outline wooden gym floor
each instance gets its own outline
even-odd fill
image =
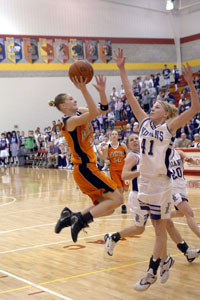
[[[115,248],[113,257],[109,257],[104,250],[103,238],[105,233],[117,231],[126,226],[133,224],[131,214],[122,215],[119,208],[113,215],[97,219],[91,224],[86,233],[81,232],[77,243],[75,244],[71,241],[70,229],[66,228],[58,236],[54,232],[54,227],[60,213],[64,206],[69,206],[73,211],[77,211],[91,204],[90,200],[77,189],[72,177],[72,170],[37,169],[13,167],[8,169],[0,169],[0,296],[0,300],[44,300],[62,299],[75,300],[125,300],[137,300],[141,299],[150,300],[165,300],[169,299],[196,300],[200,298],[200,257],[196,259],[194,263],[189,264],[172,241],[168,239],[168,251],[176,260],[167,283],[163,285],[159,282],[159,277],[156,283],[145,292],[140,293],[133,290],[133,285],[143,275],[147,268],[149,258],[152,253],[154,237],[152,226],[148,220],[145,232],[142,237],[132,237],[119,242]],[[190,204],[194,211],[196,220],[200,224],[200,178],[196,176],[187,177]],[[184,238],[190,246],[200,247],[200,241],[189,229],[184,218],[175,219],[177,227]]]

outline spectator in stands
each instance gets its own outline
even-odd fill
[[[60,154],[60,148],[59,150],[58,146],[54,145],[54,143],[52,140],[50,143],[49,141],[48,157],[48,163],[47,167],[57,167],[58,163],[58,154]]]
[[[116,87],[113,87],[112,90],[111,95],[110,93],[110,98],[111,96],[112,100],[116,101],[119,97],[119,93],[116,91]]]
[[[187,138],[191,140],[191,142],[193,137],[192,128],[191,130],[192,126],[191,125],[192,121],[190,121],[186,124],[185,124],[182,130],[182,132],[184,132],[186,134]]]
[[[173,103],[171,104],[175,104],[176,99],[175,98],[173,94],[168,91],[167,90],[164,96],[164,101],[171,102]]]
[[[170,70],[167,66],[167,64],[165,64],[162,73],[164,79],[164,83],[166,90],[169,90],[170,84],[170,75],[171,71]]]
[[[184,132],[180,135],[182,136],[178,139],[176,146],[178,148],[186,148],[190,147],[192,142],[190,141],[192,140],[189,140]]]
[[[68,164],[67,159],[66,148],[64,144],[65,143],[63,143],[59,145],[60,153],[58,155],[58,169],[66,169]]]
[[[141,103],[144,111],[148,113],[149,113],[151,100],[151,97],[148,90],[146,89],[142,96],[142,98]]]
[[[12,160],[11,163],[16,165],[17,164],[17,160],[16,160],[19,149],[19,141],[16,134],[16,131],[12,131],[11,136],[10,146],[11,152],[11,156]]]
[[[8,141],[9,146],[8,149],[9,154],[8,159],[8,165],[12,164],[11,163],[11,155],[12,157],[11,150],[11,146],[10,148],[11,141],[12,135],[11,137],[11,132],[7,132],[6,135],[6,137]]]
[[[115,119],[117,122],[120,121],[120,112],[121,108],[123,105],[123,103],[120,98],[117,98],[116,102],[115,103]]]
[[[200,134],[196,133],[195,135],[194,133],[194,139],[191,146],[195,148],[200,148]]]
[[[52,122],[52,130],[55,131],[56,129],[56,121],[54,119]]]
[[[161,100],[160,101],[164,100],[164,96],[166,94],[161,90],[159,90],[159,92],[156,98],[157,101]]]
[[[132,134],[131,124],[128,123],[126,126],[126,129],[124,133],[124,138],[128,138],[130,135],[131,134]]]
[[[102,114],[103,122],[103,127],[104,131],[106,131],[108,127],[108,113],[104,113],[106,114]]]
[[[126,113],[127,122],[130,123],[131,121],[132,116],[133,118],[133,114],[130,106],[127,100],[126,99],[124,106],[124,110]]]
[[[135,122],[133,128],[133,133],[135,134],[139,134],[139,123],[137,122]]]
[[[123,100],[125,100],[126,96],[125,98],[125,91],[123,85],[122,83],[120,93],[120,98]]]
[[[110,127],[113,131],[114,127],[115,121],[115,116],[113,111],[110,111],[108,114],[108,127]]]
[[[158,95],[159,94],[160,84],[160,73],[156,73],[154,77],[153,78],[153,85],[156,90],[156,94]]]
[[[9,147],[9,143],[7,138],[6,137],[5,133],[3,133],[1,134],[0,143],[0,167],[4,167],[4,169],[7,165],[6,166],[6,161],[5,161],[9,155],[8,149]]]
[[[176,65],[174,65],[174,67],[172,71],[172,73],[174,77],[175,91],[179,90],[178,89],[178,85],[180,74],[179,76],[179,71]]]

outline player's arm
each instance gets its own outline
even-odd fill
[[[123,148],[126,155],[128,154],[128,149],[125,143],[121,143],[121,145]]]
[[[187,62],[186,66],[183,67],[183,73],[184,77],[187,82],[190,89],[191,97],[191,106],[189,109],[182,113],[180,115],[173,119],[168,122],[168,127],[171,133],[174,135],[178,129],[182,127],[188,122],[199,112],[200,112],[200,105],[199,98],[197,92],[193,83],[192,71],[191,68]]]
[[[108,145],[103,143],[102,142],[100,149],[100,150],[102,154],[102,158],[104,161],[109,160],[108,155]]]
[[[123,166],[122,174],[121,176],[122,180],[131,180],[139,176],[139,171],[132,171],[132,168],[138,163],[138,159],[133,153],[129,153],[129,154],[125,159],[124,168]]]
[[[141,123],[142,120],[147,117],[147,115],[140,106],[140,105],[134,95],[132,89],[130,82],[129,82],[125,67],[125,62],[126,58],[123,55],[123,49],[120,49],[119,47],[118,52],[115,52],[114,50],[115,57],[112,58],[115,60],[118,67],[120,71],[120,74],[123,86],[124,86],[126,96],[134,114],[140,123]]]
[[[177,150],[177,151],[179,154],[181,158],[181,159],[194,165],[200,165],[200,161],[199,159],[195,159],[188,155],[183,151],[181,150]]]
[[[96,82],[97,83],[92,85],[95,87],[99,94],[100,98],[100,107],[98,107],[99,115],[107,113],[109,110],[108,106],[108,102],[107,97],[105,92],[106,88],[106,77],[102,75],[98,74],[100,75],[95,75]]]
[[[98,114],[98,109],[91,95],[87,89],[86,84],[86,78],[84,82],[82,77],[81,77],[79,82],[76,76],[72,78],[72,80],[74,84],[81,92],[86,101],[88,110],[86,113],[86,109],[80,116],[73,116],[68,119],[65,125],[65,129],[68,131],[72,131],[78,126],[89,123],[90,122],[94,119],[95,119]]]

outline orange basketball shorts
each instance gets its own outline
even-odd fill
[[[121,188],[122,187],[128,189],[129,185],[130,184],[125,183],[125,181],[121,179],[122,170],[110,170],[110,175],[113,181],[117,184],[117,188]]]
[[[109,192],[113,192],[117,188],[117,184],[97,168],[96,164],[92,163],[87,163],[89,164],[80,164],[74,165],[73,176],[75,181],[79,187],[82,192],[87,195],[92,199],[94,205],[98,205],[98,197],[99,197],[104,193]]]

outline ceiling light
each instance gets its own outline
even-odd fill
[[[166,10],[173,10],[174,8],[174,3],[173,2],[175,1],[171,0],[166,0]]]

